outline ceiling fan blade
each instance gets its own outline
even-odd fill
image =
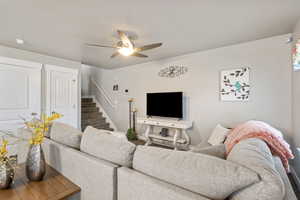
[[[113,58],[121,54],[118,53],[120,52],[116,52],[110,56],[112,57],[110,58]]]
[[[143,54],[137,53],[138,52],[134,53],[130,56],[134,56],[143,58],[147,58],[148,56]]]
[[[98,47],[111,48],[116,48],[118,47],[112,46],[103,45],[93,44],[85,44],[86,46],[93,47]]]
[[[134,49],[137,51],[137,52],[149,50],[155,48],[162,46],[163,43],[155,43],[153,44],[147,45],[140,47]]]
[[[123,31],[117,30],[117,32],[119,36],[122,41],[123,45],[129,48],[133,47],[133,43],[132,42],[128,37]]]

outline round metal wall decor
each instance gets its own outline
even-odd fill
[[[160,71],[158,74],[160,77],[165,77],[172,78],[177,77],[184,74],[188,71],[188,68],[184,66],[170,66],[168,67],[167,67],[161,70]]]

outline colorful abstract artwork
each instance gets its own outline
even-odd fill
[[[293,57],[293,64],[294,70],[299,70],[300,68],[300,40],[298,40],[294,48],[293,49],[293,53],[292,51]]]
[[[246,67],[241,68],[221,71],[220,90],[220,97],[222,101],[247,101],[249,100],[250,90],[250,68]]]

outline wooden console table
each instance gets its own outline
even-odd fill
[[[151,118],[138,118],[137,123],[144,125],[148,126],[147,127],[145,134],[147,141],[146,145],[149,145],[153,143],[157,143],[161,145],[166,145],[165,143],[161,142],[157,142],[154,140],[162,141],[166,141],[171,143],[175,150],[177,150],[179,145],[184,145],[188,146],[190,143],[190,138],[188,134],[187,135],[186,130],[192,127],[192,122],[188,121],[177,120],[167,120]],[[159,135],[154,133],[153,129],[155,128],[153,127],[163,127],[174,130],[174,135],[165,137]]]
[[[81,189],[76,185],[52,168],[47,165],[46,174],[43,181],[37,182],[29,182],[25,175],[25,165],[21,165],[21,166],[17,168],[15,178],[13,183],[10,189],[0,190],[0,199],[7,200],[61,200],[66,199],[77,193],[79,193]]]

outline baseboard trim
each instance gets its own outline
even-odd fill
[[[300,179],[298,175],[293,166],[290,166],[291,174],[293,178],[295,183],[298,190],[299,192],[300,190]]]

